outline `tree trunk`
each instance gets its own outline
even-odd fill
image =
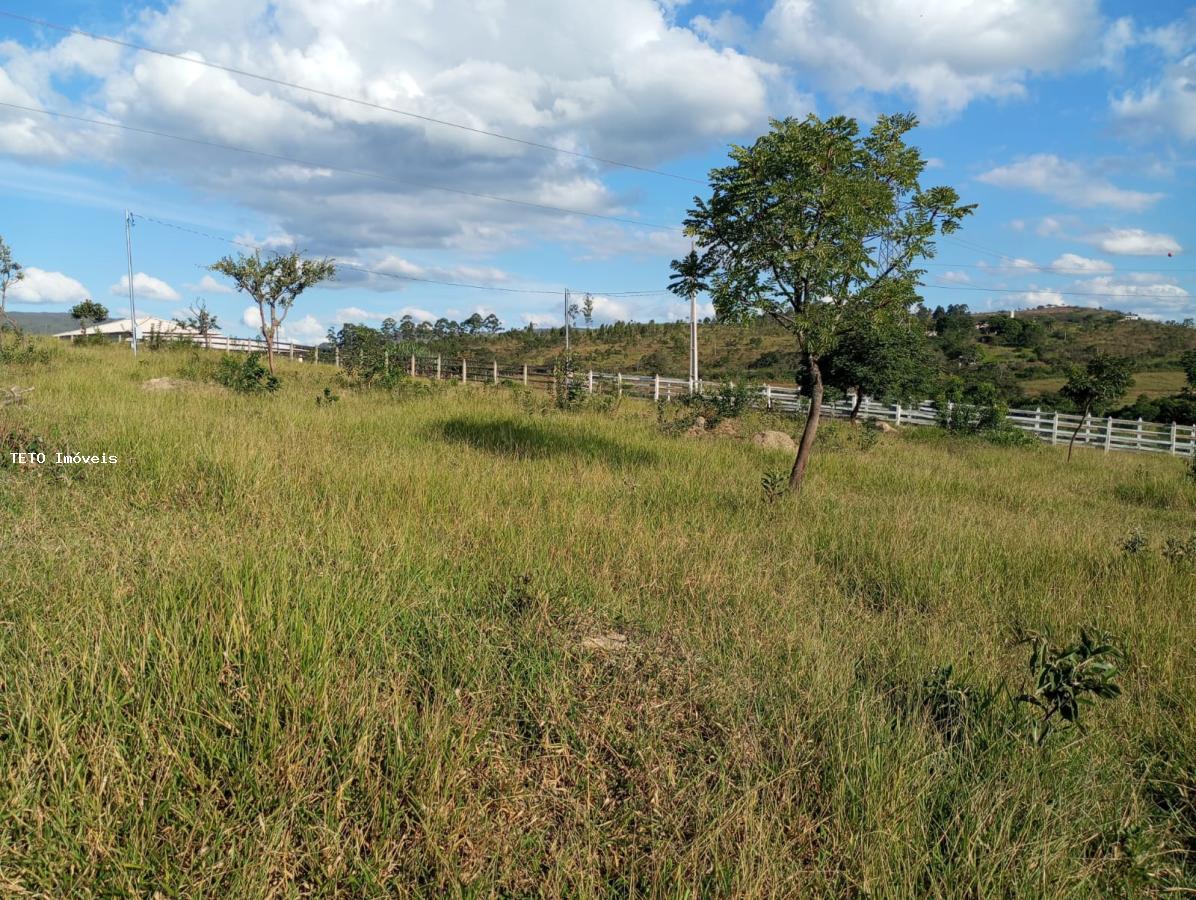
[[[854,425],[857,424],[859,412],[861,408],[864,396],[862,390],[857,386],[854,405],[850,417],[850,424]]]
[[[811,376],[811,386],[810,407],[799,444],[798,450],[790,476],[789,485],[791,492],[796,495],[800,493],[804,480],[806,470],[813,447],[820,418],[820,411],[824,390],[820,369],[817,361],[811,354],[806,353],[806,364]]]
[[[1091,404],[1087,404],[1085,408],[1080,422],[1072,433],[1068,446],[1067,462],[1071,461],[1074,444],[1079,432],[1085,425],[1091,410]]]

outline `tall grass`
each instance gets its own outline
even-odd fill
[[[36,435],[57,449],[117,455],[121,462],[62,477],[50,468],[0,467],[0,891],[55,896],[710,895],[1083,896],[1196,888],[1196,665],[1192,569],[1154,553],[1123,554],[1122,541],[1137,526],[1159,543],[1192,527],[1192,496],[1178,460],[1080,451],[1070,467],[1053,448],[1010,449],[957,440],[924,443],[890,435],[866,453],[848,446],[819,455],[799,502],[762,503],[759,476],[785,459],[731,438],[688,439],[661,434],[651,409],[625,402],[616,413],[531,414],[502,389],[453,386],[434,391],[360,392],[338,386],[339,403],[316,406],[331,369],[282,363],[279,395],[245,398],[208,383],[147,392],[145,380],[205,369],[171,352],[131,358],[115,348],[73,348],[51,365],[4,373],[37,388],[29,405],[0,411],[0,433]],[[1026,653],[1012,641],[1020,628],[1071,636],[1083,624],[1113,633],[1130,654],[1122,699],[1088,711],[1089,727],[1035,749],[1005,703],[945,721],[927,677],[947,663],[958,687],[979,689],[1022,680]],[[615,630],[628,638],[608,649],[585,641]]]

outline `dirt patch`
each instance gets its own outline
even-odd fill
[[[191,382],[181,379],[166,377],[160,377],[149,380],[142,384],[142,390],[158,392],[185,389],[191,385]]]

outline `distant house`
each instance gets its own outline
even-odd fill
[[[199,332],[183,327],[174,321],[152,316],[145,316],[137,318],[138,337],[143,340],[156,333],[174,338],[186,337],[200,338]],[[86,330],[87,335],[99,334],[115,342],[131,341],[132,337],[131,319],[126,317],[89,326]],[[53,335],[60,339],[73,339],[85,335],[81,328]]]

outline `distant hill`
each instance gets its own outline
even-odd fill
[[[43,334],[52,335],[77,328],[78,324],[68,313],[60,312],[15,312],[10,311],[8,315],[22,330],[34,334]]]

